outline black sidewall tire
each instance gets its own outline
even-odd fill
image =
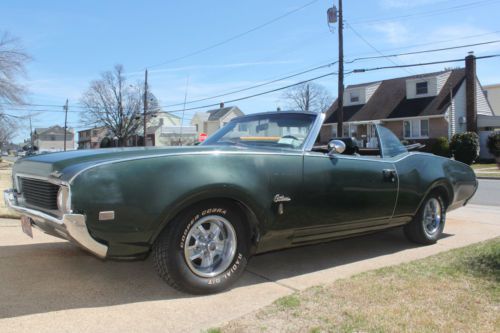
[[[220,204],[215,202],[198,205],[181,214],[178,218],[174,219],[159,237],[154,247],[154,252],[162,252],[163,255],[154,254],[155,265],[160,275],[171,285],[180,290],[193,294],[209,294],[219,292],[228,288],[239,278],[244,271],[249,258],[249,240],[248,231],[239,209],[233,205],[224,203]],[[202,277],[196,274],[189,268],[184,255],[184,247],[186,246],[185,237],[194,223],[203,217],[209,215],[218,215],[223,217],[229,221],[235,230],[237,241],[237,245],[235,255],[231,263],[227,269],[219,275],[212,277]]]

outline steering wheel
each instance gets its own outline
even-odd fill
[[[286,136],[282,136],[281,139],[292,139],[298,141],[300,140],[296,137],[292,135],[284,135]]]

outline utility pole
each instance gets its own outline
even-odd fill
[[[33,148],[33,135],[31,114],[29,116],[30,133],[30,144],[32,150]]]
[[[338,95],[337,102],[338,106],[337,115],[337,136],[339,137],[343,135],[343,106],[344,84],[344,65],[343,42],[343,9],[342,0],[339,0],[338,10],[334,5],[328,9],[327,14],[327,21],[331,32],[333,32],[333,28],[331,25],[338,22],[338,40],[339,44],[338,61]]]
[[[143,140],[143,145],[146,146],[147,136],[147,120],[148,100],[148,71],[146,68],[145,73],[144,93],[144,102],[143,121],[143,129],[144,133]]]
[[[342,0],[339,0],[339,26],[338,31],[339,51],[338,74],[338,104],[337,127],[337,136],[342,138],[343,134],[343,106],[344,84],[344,69],[343,38],[343,13]]]
[[[190,78],[188,74],[188,76],[186,80],[186,83],[185,92],[183,108],[181,120],[180,132],[179,139],[179,146],[183,146],[182,145],[183,125],[185,113],[187,98]]]
[[[64,106],[65,115],[64,130],[64,151],[68,150],[67,149],[67,142],[66,144],[67,138],[67,122],[68,104],[68,98]]]

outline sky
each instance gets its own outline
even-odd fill
[[[187,93],[188,108],[213,104],[282,87],[338,70],[335,65],[255,89],[196,103],[190,101],[252,86],[338,60],[338,24],[327,26],[326,10],[338,1],[315,0],[189,1],[101,1],[54,1],[2,0],[0,4],[0,29],[20,38],[25,49],[33,58],[27,66],[27,76],[20,79],[29,90],[28,103],[52,106],[26,106],[22,110],[3,108],[6,113],[20,116],[33,113],[33,128],[65,124],[61,106],[69,99],[68,125],[77,131],[88,128],[80,118],[83,110],[79,104],[80,99],[92,80],[98,79],[102,72],[110,70],[117,64],[123,64],[129,82],[141,81],[145,68],[149,70],[149,88],[159,99],[163,109],[181,115],[182,106],[168,106],[183,102]],[[347,62],[358,57],[386,55],[500,40],[500,0],[370,0],[344,0],[344,36],[345,70],[420,63],[432,61],[464,58],[468,51],[474,51],[476,56],[500,54],[500,43],[469,47],[440,52]],[[465,65],[458,63],[381,70],[345,75],[345,85],[368,82],[441,70]],[[281,91],[227,104],[236,105],[246,113],[290,108]],[[500,83],[500,58],[477,61],[478,77],[483,85]],[[335,99],[337,92],[337,76],[327,76],[314,82],[324,85]],[[14,141],[21,141],[29,136],[29,125],[25,121]],[[185,111],[184,123],[188,124],[194,112],[212,108]]]

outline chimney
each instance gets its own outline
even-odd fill
[[[221,109],[224,108],[224,102],[222,102],[221,101],[220,106]]]
[[[466,108],[467,130],[468,131],[477,133],[477,114],[476,91],[476,58],[473,52],[469,52],[469,55],[465,59],[465,68],[466,90]]]

